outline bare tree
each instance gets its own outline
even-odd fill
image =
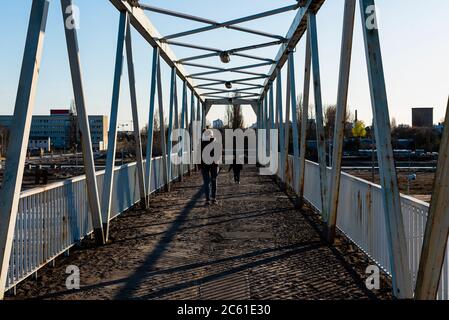
[[[226,116],[227,124],[228,128],[235,129],[243,129],[244,127],[244,119],[241,105],[228,105],[226,112]],[[236,94],[235,98],[239,97]]]

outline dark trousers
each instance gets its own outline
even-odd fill
[[[240,168],[233,168],[234,177],[234,181],[236,182],[240,182],[240,178],[241,170]]]
[[[216,165],[202,165],[201,167],[201,171],[203,178],[203,188],[206,198],[206,200],[215,199],[217,194],[217,186],[218,166]]]

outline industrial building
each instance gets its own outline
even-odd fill
[[[415,127],[433,127],[433,108],[412,108],[412,126]]]
[[[72,114],[69,109],[56,109],[50,111],[50,115],[39,115],[33,116],[31,126],[30,137],[34,137],[49,138],[51,142],[51,148],[63,150],[72,148],[75,145],[80,145],[79,132],[77,128],[77,120],[76,115]],[[90,115],[89,117],[92,145],[94,150],[102,151],[107,149],[108,117],[100,115]],[[7,128],[11,127],[13,119],[13,115],[0,115],[0,126],[3,126]]]

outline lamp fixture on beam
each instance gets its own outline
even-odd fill
[[[228,51],[222,51],[219,56],[220,56],[220,58],[221,62],[226,64],[230,62],[231,58],[230,59],[230,55]]]

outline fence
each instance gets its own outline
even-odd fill
[[[50,184],[46,186],[25,191],[21,193],[15,230],[6,289],[9,290],[21,281],[28,277],[87,236],[93,231],[89,210],[85,176],[75,178]],[[114,176],[111,215],[111,220],[140,201],[136,162],[115,168]],[[162,157],[152,158],[152,168],[151,187],[148,193],[152,193],[164,186],[163,172],[162,167]],[[101,194],[105,170],[97,172],[98,188]],[[172,180],[179,178],[180,166],[172,165]],[[189,167],[184,164],[183,169],[185,175]]]
[[[381,190],[380,186],[342,172],[340,190],[338,212],[337,227],[384,270],[390,275],[390,268],[384,212]],[[401,201],[408,248],[409,262],[413,283],[415,284],[425,229],[429,205],[412,197],[401,195]],[[307,161],[305,173],[305,184],[304,197],[316,210],[321,211],[322,205],[321,200],[319,170],[318,164]],[[448,262],[449,248],[446,255],[440,282],[440,286],[437,299],[449,300],[449,267]],[[289,156],[287,169],[286,182],[292,187],[293,156]],[[330,183],[330,168],[328,178]]]

